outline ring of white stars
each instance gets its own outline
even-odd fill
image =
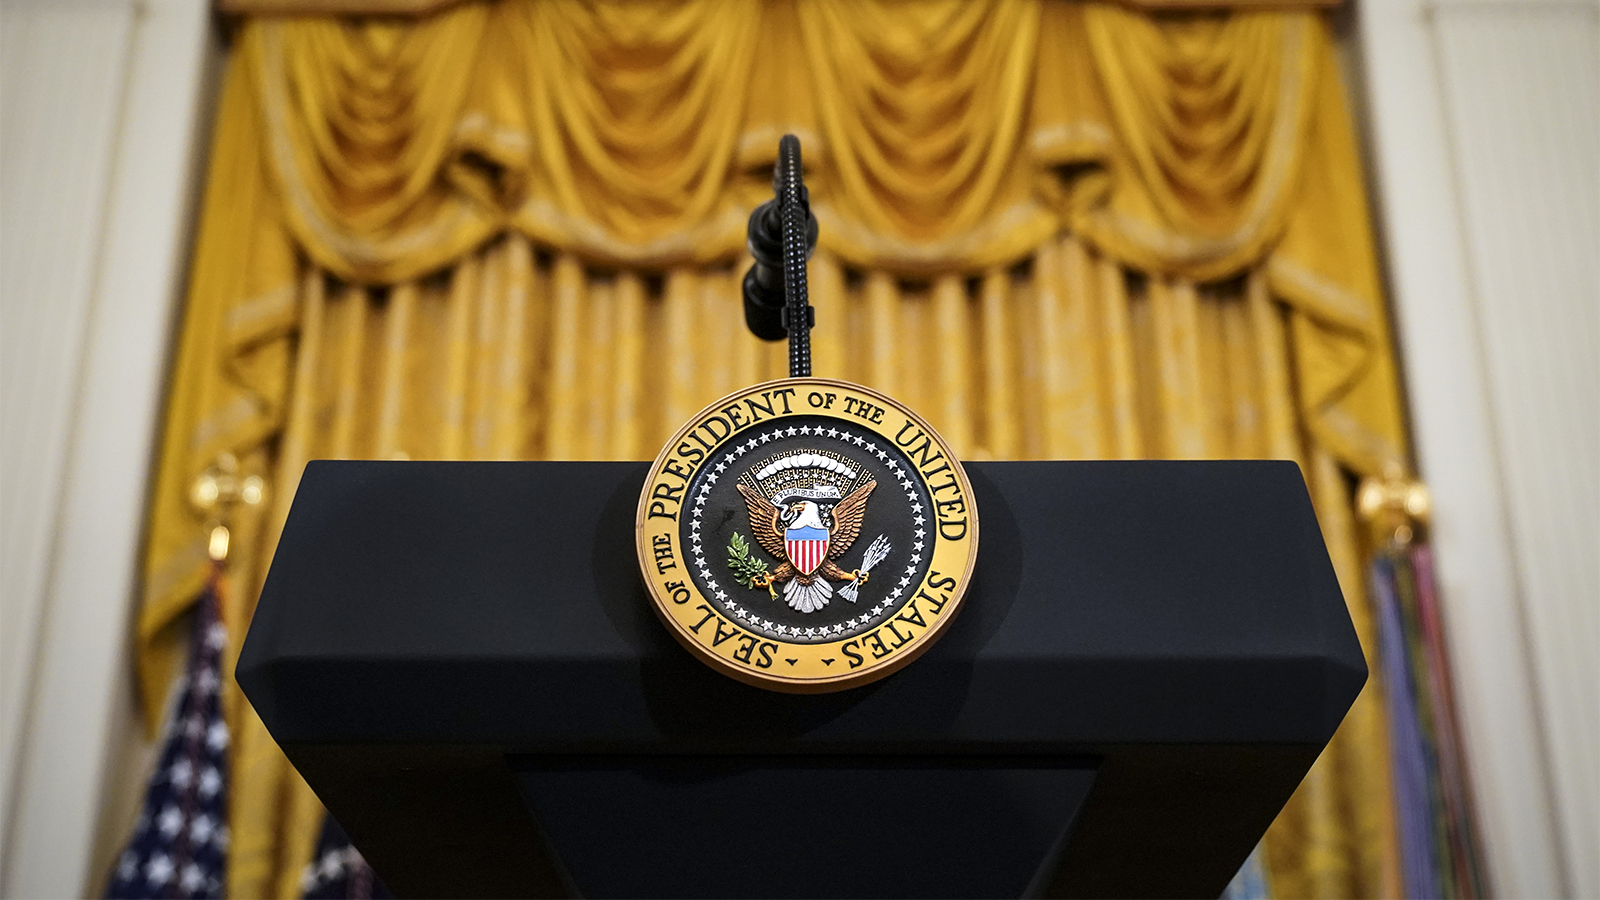
[[[792,425],[786,428],[771,429],[736,445],[706,476],[695,498],[690,528],[692,557],[695,567],[726,611],[742,620],[740,624],[769,636],[803,643],[820,643],[859,633],[898,608],[900,598],[917,582],[917,567],[932,551],[925,551],[926,521],[922,504],[915,490],[917,482],[899,462],[877,441],[834,428]],[[743,455],[781,437],[813,435],[846,441],[879,459],[905,492],[913,512],[914,540],[910,560],[903,575],[891,588],[888,596],[862,614],[830,626],[812,627],[789,626],[761,617],[737,602],[721,587],[705,557],[700,530],[704,508],[711,489],[724,473]]]

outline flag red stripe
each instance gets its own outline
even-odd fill
[[[786,550],[792,563],[801,574],[809,574],[816,570],[825,559],[829,541],[807,539],[805,540],[786,540]]]

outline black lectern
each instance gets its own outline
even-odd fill
[[[733,681],[696,662],[654,618],[640,587],[631,528],[645,463],[314,462],[306,469],[238,666],[238,680],[277,741],[389,886],[402,896],[766,897],[1217,896],[1320,752],[1365,681],[1366,668],[1298,469],[1285,462],[1136,462],[968,463],[984,526],[973,592],[948,633],[916,663],[881,682],[831,695],[780,695]]]

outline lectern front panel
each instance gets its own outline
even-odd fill
[[[1036,859],[1033,869],[997,851],[975,859],[971,878],[916,884],[906,894],[1217,895],[1308,769],[1362,686],[1367,671],[1298,468],[1285,462],[1088,462],[967,464],[985,530],[970,595],[946,636],[914,664],[879,682],[831,695],[785,696],[735,682],[698,663],[667,634],[644,600],[631,535],[644,464],[313,462],[304,474],[239,664],[238,679],[275,738],[391,887],[401,894],[844,894],[894,895],[884,884],[849,881],[847,857],[915,833],[945,854],[995,841]],[[741,863],[701,876],[664,868],[668,808],[717,833]],[[781,870],[756,887],[748,880],[785,841],[831,859],[809,881]],[[873,815],[870,828],[838,827],[825,799],[846,789]],[[920,773],[963,801],[928,805],[888,799],[910,792]],[[758,799],[762,779],[793,802],[793,827],[762,818],[781,803]],[[1003,825],[973,822],[980,785]],[[867,792],[870,769],[891,789]],[[1055,845],[1042,838],[1060,825],[1067,837]],[[964,763],[928,769],[932,756]],[[1005,806],[1025,794],[1036,807]]]

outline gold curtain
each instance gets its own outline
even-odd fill
[[[191,480],[225,450],[271,482],[275,502],[236,524],[228,619],[236,653],[304,462],[310,458],[643,459],[699,406],[737,386],[785,374],[783,348],[750,338],[738,316],[744,217],[768,192],[777,136],[801,134],[823,243],[812,265],[816,371],[879,387],[924,412],[966,458],[1278,457],[1301,463],[1363,644],[1373,646],[1348,480],[1403,455],[1396,386],[1359,164],[1328,25],[1316,12],[1288,11],[1148,17],[1117,6],[1032,0],[771,0],[620,3],[467,3],[426,19],[259,18],[242,23],[229,58],[151,510],[138,669],[152,727],[182,651],[175,625],[202,585],[207,533],[185,500]],[[1382,707],[1371,684],[1266,840],[1277,896],[1379,896],[1398,892]],[[322,811],[231,684],[226,711],[232,728],[230,896],[294,896]],[[665,385],[667,404],[646,405],[642,385]]]

